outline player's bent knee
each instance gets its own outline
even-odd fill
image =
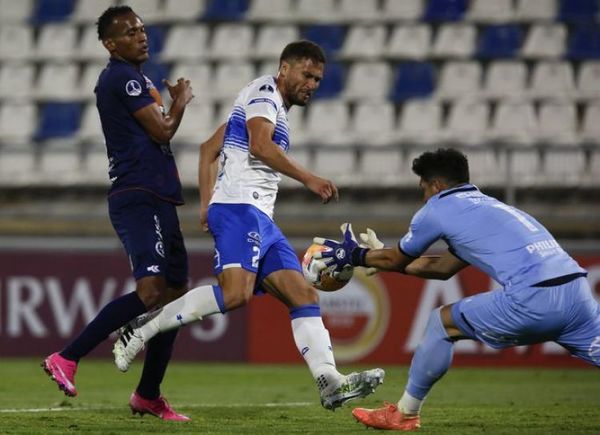
[[[243,306],[247,305],[250,301],[253,295],[253,289],[238,288],[226,286],[227,287],[222,287],[223,297],[225,307],[228,311]]]
[[[151,277],[144,277],[137,282],[136,291],[140,299],[147,309],[152,309],[161,304],[163,301],[164,296],[166,292],[166,284],[163,277],[153,276]]]

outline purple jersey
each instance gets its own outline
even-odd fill
[[[100,75],[95,90],[100,118],[105,139],[109,163],[109,176],[112,184],[109,193],[111,195],[128,190],[136,189],[148,191],[167,201],[177,204],[183,204],[181,186],[175,161],[169,145],[155,142],[133,116],[134,112],[157,101],[151,93],[153,87],[152,83],[142,72],[127,62],[112,58]]]

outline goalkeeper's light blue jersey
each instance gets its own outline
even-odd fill
[[[526,213],[484,194],[471,184],[467,184],[443,191],[431,197],[423,207],[413,216],[408,233],[399,241],[400,251],[409,256],[418,257],[434,242],[441,239],[447,243],[451,252],[459,258],[477,267],[492,277],[506,289],[529,286],[554,278],[575,273],[585,272],[560,246],[550,233],[535,219]]]

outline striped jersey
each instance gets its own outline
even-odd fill
[[[272,218],[274,206],[278,190],[278,184],[281,178],[280,174],[252,155],[249,150],[249,139],[246,123],[249,119],[256,117],[263,117],[275,125],[273,140],[286,154],[290,145],[287,112],[273,76],[263,76],[256,79],[249,84],[240,92],[228,117],[220,159],[220,166],[211,203],[236,203],[251,204]]]

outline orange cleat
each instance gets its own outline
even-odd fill
[[[371,428],[390,430],[412,431],[420,428],[420,415],[408,416],[403,414],[395,405],[388,402],[384,402],[384,407],[376,409],[355,408],[352,412],[357,421]]]

